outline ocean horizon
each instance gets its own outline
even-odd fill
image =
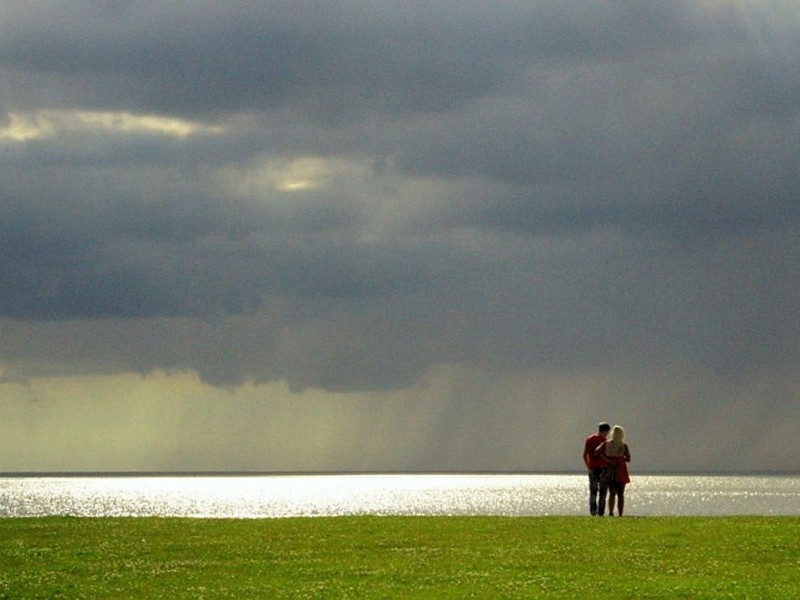
[[[134,470],[84,471],[80,470],[60,471],[56,470],[28,471],[0,471],[0,478],[29,477],[229,477],[308,476],[391,475],[560,475],[586,475],[585,470],[434,470],[343,470]],[[775,476],[800,476],[800,470],[759,470],[656,470],[636,471],[634,475],[643,476]]]
[[[20,473],[0,477],[0,517],[71,516],[163,516],[217,518],[255,518],[364,515],[432,515],[537,516],[588,514],[588,489],[586,473],[415,472],[285,473],[226,472],[134,473],[69,473]],[[800,515],[800,475],[764,472],[755,474],[634,474],[626,492],[626,514],[639,516]]]

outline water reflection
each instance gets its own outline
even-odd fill
[[[507,516],[586,515],[586,477],[582,475],[473,475],[471,474],[381,475],[113,477],[13,477],[0,479],[0,516],[74,515],[79,516],[165,516],[250,518],[299,516],[378,515],[503,515]],[[800,515],[800,478],[792,476],[637,476],[626,492],[628,515]]]

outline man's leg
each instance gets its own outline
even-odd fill
[[[598,484],[597,516],[603,516],[605,512],[606,499],[608,488],[606,484]]]
[[[590,513],[593,517],[598,513],[598,507],[597,499],[599,488],[599,469],[593,469],[589,471],[589,503]]]

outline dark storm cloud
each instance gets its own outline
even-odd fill
[[[546,365],[589,368],[618,361],[697,362],[724,373],[797,356],[797,315],[796,237],[800,194],[800,76],[795,19],[766,36],[766,7],[737,8],[733,3],[584,1],[485,4],[441,2],[103,3],[6,3],[0,39],[4,138],[0,136],[2,315],[20,321],[147,319],[252,319],[252,326],[220,325],[202,340],[222,353],[145,336],[134,352],[103,346],[86,364],[110,363],[121,369],[192,368],[214,384],[285,378],[296,388],[316,386],[339,390],[403,386],[437,364],[473,364],[500,372]],[[105,113],[180,119],[190,134],[170,133],[165,122],[103,122]],[[56,361],[63,346],[29,347],[24,358]]]
[[[41,77],[46,88],[50,77],[87,106],[123,106],[180,114],[269,108],[290,105],[333,115],[350,110],[349,105],[391,110],[419,104],[422,109],[444,108],[490,87],[495,76],[491,65],[480,60],[481,46],[472,49],[465,38],[448,36],[435,18],[426,26],[425,14],[385,9],[381,5],[297,3],[290,7],[282,3],[265,3],[262,8],[214,5],[187,11],[164,5],[149,5],[145,3],[105,19],[87,20],[84,15],[59,14],[64,20],[27,27],[9,28],[2,54],[6,64]],[[94,83],[89,95],[73,84]]]
[[[414,135],[416,143],[400,150],[397,162],[412,173],[453,177],[481,176],[508,186],[479,201],[478,222],[538,232],[612,226],[626,230],[675,233],[714,230],[723,232],[796,222],[798,188],[794,174],[797,169],[799,95],[783,94],[780,89],[797,77],[788,73],[778,78],[755,63],[767,58],[755,52],[739,59],[737,45],[721,45],[722,58],[693,47],[611,64],[602,61],[578,66],[555,64],[536,73],[533,83],[517,96],[488,101],[472,111],[454,115]]]
[[[653,45],[678,44],[692,34],[691,13],[678,5],[651,7],[617,2],[588,7],[583,3],[534,3],[493,7],[468,2],[455,9],[451,2],[393,3],[360,2],[231,4],[202,3],[187,10],[182,4],[139,2],[100,12],[92,5],[70,1],[43,11],[41,6],[14,9],[4,28],[0,53],[3,64],[28,77],[53,95],[34,99],[40,107],[70,99],[87,107],[122,107],[182,114],[288,106],[299,107],[325,120],[367,111],[401,113],[449,110],[498,88],[520,68],[538,61],[592,59],[642,51]]]

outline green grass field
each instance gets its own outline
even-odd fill
[[[603,598],[800,598],[800,517],[649,517],[645,518],[535,517],[345,517],[329,518],[234,520],[155,518],[42,518],[0,520],[0,598]]]

